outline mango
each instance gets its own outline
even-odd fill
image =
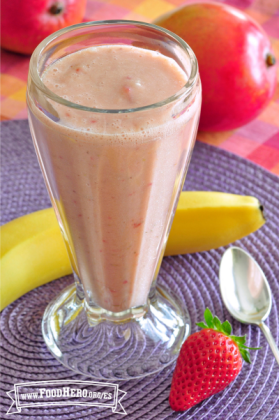
[[[222,131],[234,129],[246,124],[257,116],[269,102],[273,95],[276,87],[276,71],[275,60],[270,41],[263,29],[252,19],[241,11],[233,7],[219,3],[196,2],[192,4],[188,4],[165,15],[156,19],[154,23],[173,32],[182,38],[193,50],[197,58],[198,62],[202,86],[202,104],[200,124],[199,129],[205,131]]]

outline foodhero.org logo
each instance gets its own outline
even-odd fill
[[[112,400],[112,393],[100,392],[93,392],[86,389],[80,390],[82,389],[78,389],[67,387],[62,387],[64,388],[50,389],[41,388],[38,392],[33,393],[21,394],[20,395],[21,400],[39,399],[57,397],[61,397],[86,398],[88,397],[92,399],[97,399]]]
[[[40,406],[49,407],[73,405],[86,406],[93,406],[111,408],[113,413],[127,414],[120,402],[127,393],[118,388],[116,384],[85,381],[77,381],[60,380],[56,381],[46,381],[15,384],[13,390],[6,392],[13,402],[7,414],[19,413],[23,408],[38,407]]]

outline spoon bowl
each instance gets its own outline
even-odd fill
[[[236,247],[231,247],[224,254],[221,261],[219,274],[221,294],[224,302],[231,315],[240,322],[258,324],[267,318],[270,313],[272,304],[271,290],[263,272],[255,260],[247,253],[241,249]]]
[[[269,329],[263,322],[269,316],[272,305],[272,297],[270,288],[267,280],[262,270],[255,260],[246,252],[240,248],[236,247],[230,247],[224,254],[221,260],[219,274],[221,295],[225,305],[232,317],[243,323],[250,324],[256,324],[261,328],[271,347],[276,359],[279,365],[279,351]]]

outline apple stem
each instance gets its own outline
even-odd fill
[[[63,10],[63,5],[61,3],[57,2],[58,3],[54,3],[49,9],[49,13],[53,15],[57,15],[61,13]]]
[[[276,60],[273,54],[269,53],[268,53],[266,57],[266,65],[269,67],[275,65],[276,61]]]

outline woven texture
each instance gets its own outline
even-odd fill
[[[276,91],[270,103],[256,119],[239,129],[218,133],[200,133],[200,140],[236,154],[258,164],[279,176],[279,82]],[[128,19],[147,22],[151,22],[161,15],[185,4],[192,2],[194,0],[87,0],[84,21],[93,21],[111,19]],[[27,118],[26,97],[26,84],[30,57],[17,54],[3,50],[1,67],[2,88],[0,100],[2,108],[0,116],[2,120]],[[279,62],[279,0],[214,0],[231,5],[243,11],[258,22],[266,32],[270,39],[277,62]]]
[[[220,248],[209,252],[165,258],[160,272],[159,283],[177,295],[187,305],[193,324],[193,332],[197,330],[195,323],[202,319],[204,309],[207,305],[220,319],[228,319],[232,324],[234,334],[247,334],[248,345],[255,347],[262,346],[261,350],[252,354],[252,365],[245,364],[238,378],[221,393],[212,397],[184,413],[175,413],[170,409],[168,401],[173,367],[156,375],[143,379],[120,383],[120,388],[127,393],[122,403],[128,414],[126,418],[133,420],[164,420],[168,419],[217,420],[263,420],[279,420],[279,368],[261,332],[257,327],[245,326],[233,320],[227,312],[222,302],[219,290],[218,271],[220,260],[225,248]],[[7,307],[3,312],[1,318],[2,327],[1,392],[2,405],[1,418],[15,420],[28,419],[32,420],[113,419],[117,420],[124,417],[104,408],[83,408],[76,406],[53,408],[24,408],[20,414],[5,415],[12,401],[5,393],[11,390],[15,383],[34,381],[66,379],[87,379],[68,370],[57,362],[46,349],[41,332],[41,318],[47,303],[73,279],[69,276],[34,290]],[[279,344],[279,322],[278,318],[279,296],[279,178],[255,165],[222,150],[197,142],[187,178],[186,188],[190,190],[211,190],[256,195],[264,205],[268,222],[261,230],[236,243],[256,258],[266,275],[270,284],[273,296],[272,310],[267,322],[275,339]],[[50,205],[34,152],[27,121],[2,122],[2,224],[17,217]]]

